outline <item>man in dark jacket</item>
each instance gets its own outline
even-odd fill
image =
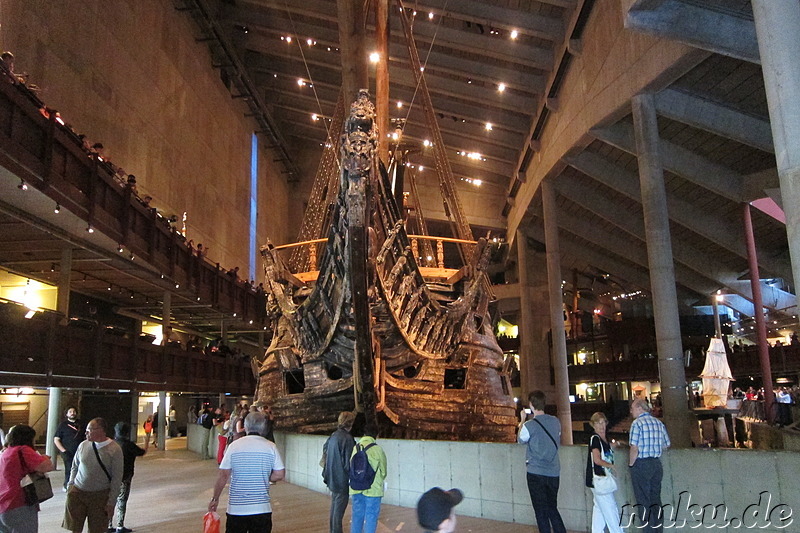
[[[149,438],[145,442],[145,448],[143,449],[130,440],[130,436],[131,426],[124,422],[118,422],[115,426],[115,440],[122,450],[124,463],[123,470],[122,482],[119,494],[117,500],[116,516],[110,519],[116,518],[116,528],[113,527],[113,523],[109,524],[108,532],[125,533],[131,532],[132,530],[124,526],[127,503],[130,493],[131,483],[134,472],[135,461],[137,457],[145,455],[149,446]]]
[[[338,419],[338,428],[326,441],[323,447],[324,464],[323,469],[323,479],[332,494],[329,523],[330,533],[343,533],[342,520],[349,501],[349,463],[355,443],[354,439],[350,433],[356,416],[351,412],[341,412]]]
[[[70,477],[73,459],[79,445],[85,438],[85,433],[83,424],[77,417],[77,411],[75,407],[68,407],[65,413],[65,420],[61,422],[56,431],[54,438],[54,443],[61,455],[64,463],[65,477],[63,486],[65,491]]]

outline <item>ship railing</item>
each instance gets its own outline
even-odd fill
[[[445,243],[458,244],[477,245],[476,241],[445,237],[421,235],[412,235],[407,236],[410,242],[413,255],[419,265],[421,274],[427,279],[434,278],[445,281],[459,272],[459,268],[452,268],[453,260],[460,263],[461,257],[457,249],[453,248],[452,253],[445,254]],[[307,263],[312,268],[307,272],[293,272],[294,275],[304,282],[315,280],[319,267],[319,262],[326,238],[321,238],[274,246],[274,249],[281,255],[294,252],[298,247],[306,247],[309,259]],[[420,256],[421,244],[424,240],[435,243],[435,256]]]

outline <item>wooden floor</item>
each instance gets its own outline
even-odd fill
[[[185,437],[169,440],[166,453],[151,449],[148,455],[137,460],[125,525],[140,533],[199,533],[202,529],[202,522],[217,473],[217,466],[214,460],[201,461],[196,454],[185,450]],[[273,531],[277,533],[323,533],[327,531],[329,504],[330,500],[327,495],[283,482],[271,486],[273,509]],[[63,470],[50,474],[54,487],[59,489],[53,498],[43,504],[39,517],[39,531],[43,533],[55,533],[59,531],[63,514],[65,495],[60,489],[63,478]],[[420,532],[414,509],[383,504],[381,511],[378,532]],[[531,526],[459,516],[457,532],[462,533],[470,532],[479,533],[529,533],[537,529]],[[227,501],[227,489],[221,499],[220,508],[224,523],[224,511]],[[345,516],[345,529],[349,528],[350,507]]]

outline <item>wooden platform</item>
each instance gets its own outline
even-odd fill
[[[196,454],[185,450],[185,438],[169,439],[166,453],[151,449],[148,455],[137,460],[125,525],[138,533],[196,533],[202,530],[202,521],[217,473],[217,466],[214,460],[201,461]],[[326,533],[330,501],[329,496],[283,482],[272,486],[274,533]],[[39,531],[49,533],[66,531],[60,528],[66,495],[60,491],[63,470],[51,473],[54,487],[59,489],[53,499],[45,502],[39,515]],[[378,533],[401,532],[420,532],[414,509],[387,505],[382,505]],[[529,533],[537,530],[531,526],[458,516],[458,531],[478,533]],[[220,506],[223,516],[227,501],[227,489],[221,499]],[[349,529],[350,507],[345,516],[345,530]]]

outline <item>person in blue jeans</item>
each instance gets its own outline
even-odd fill
[[[384,494],[384,483],[387,473],[387,460],[384,452],[380,446],[376,444],[366,451],[369,463],[376,472],[374,480],[369,489],[363,490],[355,490],[350,488],[349,492],[352,498],[352,512],[351,533],[375,533],[380,511],[381,500]],[[365,447],[376,442],[378,431],[377,427],[368,423],[364,431],[364,435],[357,443],[360,447]],[[357,445],[353,450],[353,456],[359,450]]]

